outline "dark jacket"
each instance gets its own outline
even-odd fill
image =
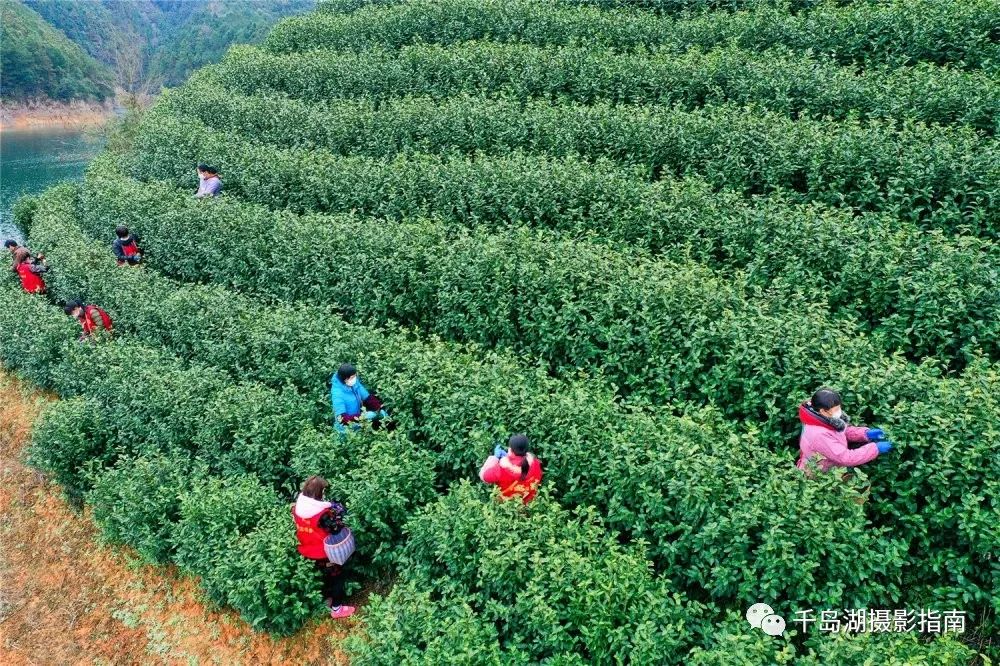
[[[113,244],[113,253],[119,262],[137,262],[141,257],[142,252],[139,248],[139,256],[134,255],[130,256],[126,254],[125,247],[131,244],[135,244],[138,249],[139,238],[134,234],[130,234],[126,239],[116,238]]]

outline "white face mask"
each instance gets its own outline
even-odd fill
[[[345,381],[345,385],[349,387],[353,387],[356,385],[357,381],[357,376],[352,376],[352,377],[348,379]]]
[[[830,418],[833,419],[841,419],[843,416],[843,410],[838,408],[835,412],[832,413]]]

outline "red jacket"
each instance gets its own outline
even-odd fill
[[[22,286],[27,293],[44,293],[46,289],[45,283],[41,276],[31,271],[31,266],[29,262],[25,261],[20,264],[15,268],[20,278]]]
[[[83,328],[84,334],[91,335],[99,327],[107,331],[112,331],[112,321],[109,315],[102,309],[93,305],[88,305],[84,307],[84,311],[79,320]]]
[[[526,477],[522,480],[521,464],[524,458],[511,453],[501,459],[491,455],[484,464],[480,472],[480,477],[484,482],[498,485],[503,497],[508,498],[521,495],[525,504],[534,499],[543,476],[542,467],[540,461],[529,453],[529,469]]]
[[[300,494],[292,508],[292,513],[296,528],[296,534],[299,542],[298,551],[303,557],[315,560],[327,560],[323,542],[330,533],[319,526],[319,521],[331,507],[331,503],[319,501]]]

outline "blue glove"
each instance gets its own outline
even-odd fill
[[[496,445],[494,451],[494,456],[498,458],[502,458],[507,455],[507,451],[500,445]]]
[[[878,449],[880,454],[884,454],[892,450],[893,446],[892,442],[886,440],[876,442]]]
[[[866,436],[869,441],[877,441],[885,439],[885,434],[883,430],[876,428],[874,429],[868,429],[866,432]]]
[[[366,420],[374,420],[377,416],[376,412],[370,411],[365,411],[363,414],[363,418]]]

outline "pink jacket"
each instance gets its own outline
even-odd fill
[[[852,467],[868,463],[879,455],[878,446],[873,442],[859,448],[852,450],[848,448],[848,443],[867,442],[866,428],[850,426],[842,431],[838,431],[820,415],[815,412],[807,402],[799,407],[799,415],[802,426],[800,441],[800,456],[797,466],[806,472],[806,461],[814,457],[818,459],[820,469],[825,472],[835,466]]]

